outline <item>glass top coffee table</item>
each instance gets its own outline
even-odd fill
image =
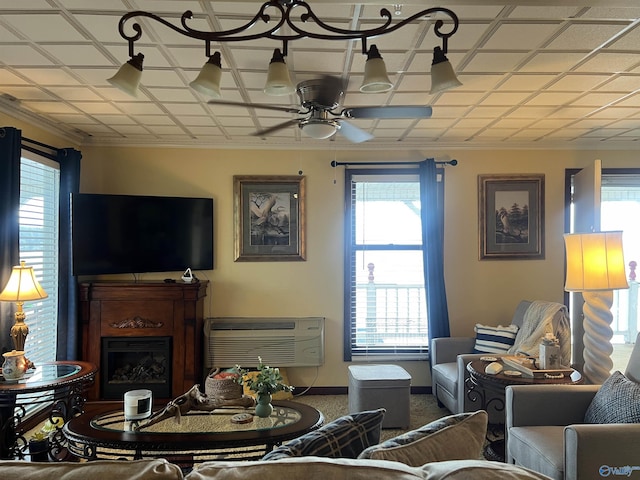
[[[324,420],[322,413],[310,406],[292,401],[273,401],[274,411],[269,418],[252,417],[251,421],[246,423],[236,423],[231,419],[238,414],[253,413],[253,408],[220,408],[212,412],[192,411],[178,419],[170,418],[135,432],[133,422],[125,421],[122,402],[111,402],[87,406],[85,413],[69,421],[64,427],[70,453],[85,459],[144,458],[165,458],[185,468],[199,462],[210,460],[243,460],[258,459],[284,441],[291,440],[320,427]]]

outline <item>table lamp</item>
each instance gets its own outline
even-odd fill
[[[602,384],[610,375],[613,363],[610,357],[613,350],[611,340],[613,333],[611,326],[613,316],[610,309],[613,302],[613,290],[628,288],[623,255],[621,231],[568,234],[564,235],[567,265],[565,290],[571,292],[581,292],[585,303],[583,308],[584,322],[584,362],[583,373],[591,384]]]
[[[26,317],[23,308],[24,301],[44,299],[48,297],[48,295],[41,286],[36,278],[32,267],[27,267],[23,260],[19,266],[14,266],[8,282],[6,286],[0,295],[0,301],[16,302],[17,308],[15,314],[15,322],[11,329],[11,336],[13,340],[16,351],[24,351],[25,342],[29,332],[29,329],[25,322]]]

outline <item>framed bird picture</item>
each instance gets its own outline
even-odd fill
[[[544,259],[544,174],[539,174],[512,175],[478,175],[479,235],[479,259]]]
[[[234,176],[234,221],[235,225],[234,244],[235,261],[302,261],[306,260],[305,237],[305,176]]]

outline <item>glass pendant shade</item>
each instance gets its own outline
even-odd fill
[[[393,85],[388,77],[385,64],[375,44],[372,46],[367,54],[368,58],[365,64],[365,70],[363,82],[359,90],[364,93],[379,93],[389,91],[393,86]]]
[[[191,88],[203,94],[213,98],[221,98],[220,87],[220,83],[222,71],[221,68],[221,57],[220,52],[215,52],[204,65],[196,78],[189,84]]]
[[[430,94],[433,94],[445,91],[463,85],[458,79],[450,63],[440,47],[435,47],[433,61],[431,69],[431,87]]]
[[[140,83],[142,72],[142,67],[144,55],[140,53],[130,59],[127,63],[123,64],[115,75],[107,80],[109,83],[131,96],[137,97],[139,83]]]
[[[325,139],[330,137],[336,133],[337,129],[333,124],[322,122],[311,122],[313,123],[308,123],[303,126],[302,129],[305,134],[313,138],[318,140]]]
[[[271,96],[281,96],[293,93],[295,90],[294,86],[292,82],[283,56],[279,49],[275,49],[274,53],[269,65],[267,80],[264,89],[264,93]]]

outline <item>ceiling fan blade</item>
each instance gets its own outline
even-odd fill
[[[374,138],[374,136],[350,123],[345,120],[340,120],[340,128],[337,132],[346,138],[353,143],[361,143],[370,140]]]
[[[300,109],[298,108],[278,106],[265,104],[248,103],[236,102],[220,100],[209,100],[208,103],[213,104],[243,107],[248,107],[279,111],[287,112],[292,113],[300,113]]]
[[[382,118],[380,119],[421,118],[430,118],[432,113],[432,108],[429,106],[383,106],[379,107],[361,107],[345,108],[340,114],[346,118],[363,119]]]
[[[253,136],[259,136],[261,137],[272,133],[288,127],[290,126],[297,125],[299,121],[298,119],[293,119],[295,120],[290,120],[273,126],[259,131],[257,131],[251,134]]]

